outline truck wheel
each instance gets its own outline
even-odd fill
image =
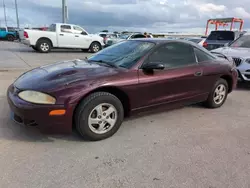
[[[100,43],[98,42],[93,42],[90,46],[90,47],[89,49],[91,53],[95,53],[101,50],[101,48],[102,48]]]
[[[52,48],[51,42],[45,39],[41,39],[43,40],[39,40],[37,43],[37,44],[36,48],[42,53],[47,53],[51,51],[51,46]]]
[[[15,39],[16,38],[12,35],[7,35],[7,40],[10,41],[14,41]]]
[[[75,118],[76,128],[79,133],[84,138],[88,140],[96,141],[104,139],[110,137],[116,133],[123,121],[124,115],[124,111],[123,106],[120,100],[115,96],[109,93],[105,92],[96,92],[91,94],[87,97],[78,105],[74,118]]]

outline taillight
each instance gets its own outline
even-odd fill
[[[29,38],[29,36],[27,32],[25,30],[24,32],[24,38]]]
[[[108,37],[104,37],[103,42],[104,40],[104,44],[106,44],[107,38]]]
[[[207,41],[206,43],[205,41],[203,44],[203,47],[207,47],[208,45]]]

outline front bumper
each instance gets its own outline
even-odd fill
[[[13,119],[18,123],[24,124],[28,126],[37,126],[41,131],[42,132],[47,133],[60,134],[71,133],[72,131],[72,119],[73,115],[74,105],[67,105],[69,106],[61,105],[39,105],[26,102],[19,98],[17,94],[18,92],[16,88],[12,85],[8,88],[7,94],[7,98],[10,108],[13,113]],[[58,109],[65,109],[66,113],[63,115],[53,116],[49,116],[49,112],[53,110],[57,110]]]
[[[237,68],[239,76],[240,79],[244,81],[250,81],[250,64],[245,62],[241,63],[243,64],[240,64]]]

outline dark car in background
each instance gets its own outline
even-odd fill
[[[182,105],[187,105],[202,102],[209,108],[217,108],[223,105],[229,92],[230,94],[236,86],[237,82],[237,72],[234,63],[225,59],[215,56],[203,48],[192,42],[181,40],[168,40],[148,38],[146,39],[135,39],[122,41],[98,52],[87,59],[83,60],[75,60],[46,65],[29,71],[21,75],[14,83],[9,86],[7,93],[8,102],[10,106],[15,121],[21,123],[28,125],[38,126],[41,130],[60,133],[70,133],[74,124],[78,132],[85,138],[91,140],[99,140],[107,138],[113,135],[119,128],[122,123],[124,118],[137,112],[155,109],[156,107],[173,108]]]
[[[231,42],[243,35],[246,32],[234,31],[227,31],[220,30],[216,31],[212,31],[203,44],[203,47],[207,49],[207,50],[211,50],[222,47],[226,44]]]

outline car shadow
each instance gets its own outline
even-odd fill
[[[238,82],[237,86],[237,90],[250,90],[250,83],[246,82]]]
[[[59,140],[74,141],[83,141],[83,140],[78,133],[74,130],[73,129],[72,134],[64,135],[55,135],[45,134],[41,133],[39,129],[36,127],[30,127],[15,123],[8,114],[4,114],[4,119],[0,119],[0,141],[1,139],[8,140],[15,140],[29,142],[54,142],[59,139]],[[9,114],[9,109],[8,112]]]
[[[0,118],[1,125],[0,123],[0,140],[12,140],[28,142],[54,142],[58,140],[68,141],[75,142],[91,142],[81,137],[73,127],[73,129],[72,133],[67,135],[49,134],[45,134],[40,132],[40,130],[36,127],[30,127],[18,124],[13,121],[10,117],[10,115],[6,114],[2,120],[2,122]],[[168,109],[159,109],[151,111],[146,111],[142,113],[136,114],[125,119],[123,123],[129,122],[145,117],[149,116],[159,115],[162,113],[166,113],[166,112],[178,110],[183,108],[185,107],[181,106],[179,107]],[[192,107],[196,108],[200,108],[200,105],[190,105],[192,106],[188,106],[188,108]],[[5,113],[9,113],[9,111]]]

